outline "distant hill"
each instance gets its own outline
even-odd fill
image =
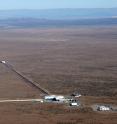
[[[103,8],[97,9],[91,8],[93,9],[54,9],[38,10],[0,10],[0,19],[13,18],[31,18],[48,19],[61,19],[59,20],[64,19],[62,20],[67,19],[71,19],[88,18],[105,18],[103,17],[109,18],[115,16],[113,17],[117,17],[117,8]]]
[[[89,19],[82,19],[66,20],[52,20],[44,19],[28,18],[20,18],[20,19],[15,18],[13,19],[4,19],[0,20],[0,28],[43,28],[56,27],[54,28],[63,27],[69,27],[84,26],[110,26],[108,25],[113,26],[114,24],[114,26],[116,25],[117,27],[117,18],[105,18]]]
[[[117,25],[117,8],[113,8],[109,9],[60,9],[42,10],[1,10],[0,13],[0,28],[11,28],[19,27],[23,28],[42,27],[60,27],[77,26],[83,26],[100,25]]]

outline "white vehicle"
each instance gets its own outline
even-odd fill
[[[4,64],[7,62],[4,61],[0,61]]]
[[[39,102],[43,103],[45,101],[42,100]]]
[[[80,105],[76,102],[72,102],[71,101],[70,106],[78,106]]]
[[[76,97],[81,97],[81,94],[76,94],[75,98]]]

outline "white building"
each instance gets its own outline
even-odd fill
[[[105,106],[99,106],[97,109],[97,110],[102,111],[109,111],[111,109],[109,107]]]
[[[64,99],[64,96],[58,95],[49,95],[44,97],[45,100],[54,101],[64,101],[65,97]]]

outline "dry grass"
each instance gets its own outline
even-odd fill
[[[82,101],[87,107],[83,109],[73,109],[67,108],[63,105],[39,104],[34,103],[10,104],[0,104],[0,123],[3,124],[13,123],[22,124],[73,124],[116,124],[117,120],[117,114],[113,113],[106,113],[102,114],[93,112],[88,106],[95,103],[102,103],[117,104],[117,82],[117,53],[117,27],[97,27],[87,28],[83,27],[85,28],[63,29],[18,29],[0,30],[0,60],[8,60],[16,68],[24,74],[31,78],[38,83],[49,90],[53,93],[62,94],[70,94],[74,91],[78,91],[85,95],[89,95],[82,98]],[[33,94],[37,94],[37,91],[25,85],[23,81],[17,77],[14,73],[10,72],[0,65],[0,94],[1,98],[5,97],[9,97],[26,96],[27,92],[29,97]]]
[[[96,113],[89,109],[90,108],[78,109],[70,109],[69,107],[67,108],[62,105],[40,104],[34,103],[28,104],[30,103],[21,103],[17,104],[13,103],[15,104],[1,104],[0,109],[0,114],[1,118],[0,123],[4,124],[10,123],[24,124],[37,124],[35,123],[42,124],[40,123],[49,124],[59,124],[57,123],[66,124],[87,124],[116,124],[116,118],[117,114],[102,114]]]
[[[35,81],[40,83],[44,87],[51,91],[53,93],[66,94],[71,93],[74,91],[78,91],[85,95],[104,96],[117,96],[117,82],[116,84],[117,79],[116,74],[117,76],[117,41],[116,43],[117,37],[116,32],[117,28],[111,27],[100,28],[94,27],[96,28],[62,29],[45,29],[41,30],[35,29],[30,30],[26,29],[9,30],[1,31],[0,34],[0,55],[2,59],[7,59],[19,70],[31,78]]]

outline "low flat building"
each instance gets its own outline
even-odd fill
[[[58,95],[47,95],[49,96],[45,96],[44,99],[48,101],[64,101],[65,100],[64,96]]]
[[[110,111],[110,108],[106,106],[98,106],[97,110],[100,111]]]

